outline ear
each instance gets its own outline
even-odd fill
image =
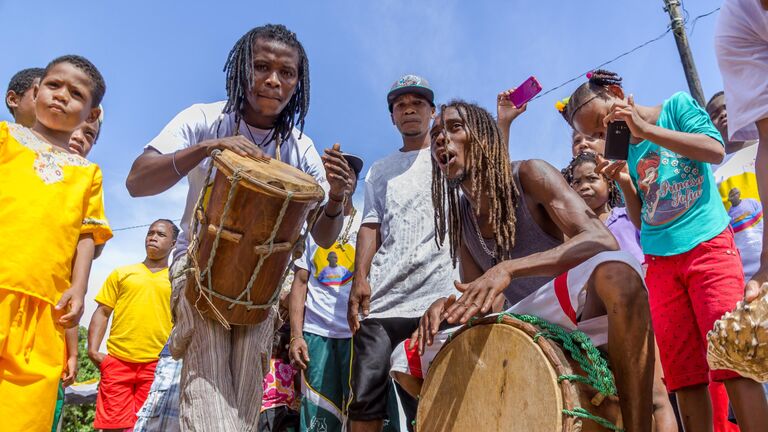
[[[34,85],[32,88],[33,94],[33,99],[36,99],[38,95],[40,86],[39,82],[35,84]]]
[[[18,107],[19,97],[14,90],[9,90],[6,95],[6,103],[10,108],[13,115],[13,110]]]
[[[430,118],[434,120],[436,117],[436,108],[433,106],[431,109],[431,114]]]
[[[391,113],[390,115],[391,121],[393,125],[396,125],[393,114]]]
[[[607,87],[608,91],[613,95],[618,98],[624,100],[625,98],[625,94],[623,88],[617,85],[613,84],[608,86]]]
[[[85,121],[89,123],[95,122],[99,117],[101,114],[101,108],[97,107],[91,109],[89,114]]]

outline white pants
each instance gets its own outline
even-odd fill
[[[571,331],[580,330],[589,336],[595,346],[606,345],[608,338],[608,321],[605,315],[582,321],[578,319],[586,303],[587,291],[587,283],[595,270],[601,264],[607,262],[622,262],[632,267],[642,280],[643,271],[639,262],[631,254],[621,251],[613,251],[600,253],[547,283],[536,291],[508,309],[505,313],[526,314],[533,315]],[[409,339],[396,347],[391,357],[391,374],[398,372],[421,378],[425,377],[429,366],[440,349],[454,332],[462,327],[458,326],[440,332],[434,337],[432,346],[427,346],[424,354],[420,356],[417,349],[408,350]]]

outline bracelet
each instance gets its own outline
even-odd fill
[[[339,199],[334,197],[333,195],[329,193],[328,196],[331,201],[340,202],[340,203],[344,201],[344,195],[341,196],[343,197]]]
[[[178,151],[177,149],[172,155],[172,161],[173,167],[175,171],[179,177],[184,177],[184,176],[178,169],[176,165],[175,158],[176,154]]]
[[[303,336],[293,336],[295,337],[291,337],[289,341],[289,345],[292,344],[293,341],[299,339],[304,340]]]

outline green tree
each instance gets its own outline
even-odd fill
[[[62,432],[88,432],[93,431],[93,422],[95,414],[95,404],[88,404],[84,405],[65,405],[63,413],[63,419]],[[79,338],[78,343],[78,374],[75,382],[82,382],[101,377],[98,369],[90,360],[87,354],[87,328],[80,325],[78,333]]]

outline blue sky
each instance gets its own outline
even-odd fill
[[[269,22],[284,24],[297,33],[310,58],[311,106],[305,130],[320,150],[338,141],[344,150],[361,155],[369,163],[400,147],[400,139],[389,118],[385,97],[390,84],[404,73],[418,73],[431,80],[438,102],[458,97],[476,102],[495,111],[495,94],[533,75],[548,89],[663,32],[669,21],[661,1],[573,0],[425,1],[264,1],[174,2],[136,0],[128,2],[0,0],[0,40],[5,41],[0,73],[3,87],[18,69],[43,65],[58,55],[74,53],[88,57],[101,69],[108,87],[104,103],[106,114],[102,134],[90,157],[104,170],[106,212],[114,228],[144,224],[161,217],[175,219],[182,214],[184,191],[177,187],[159,197],[132,199],[123,185],[131,164],[147,142],[179,111],[194,103],[218,101],[225,97],[223,63],[234,42],[250,28]],[[625,86],[639,104],[656,105],[675,92],[687,89],[672,33],[607,67],[622,74]],[[560,168],[570,160],[570,130],[553,107],[556,100],[569,94],[581,80],[534,102],[512,127],[510,151],[514,159],[541,158]],[[95,262],[88,296],[92,299],[112,268],[142,260],[144,228],[117,232],[101,258]],[[706,97],[721,89],[721,80],[712,46],[716,14],[700,19],[689,38]],[[691,18],[720,6],[720,0],[685,1]],[[87,324],[95,304],[90,300],[82,323]],[[2,109],[0,120],[9,120],[11,115]]]

